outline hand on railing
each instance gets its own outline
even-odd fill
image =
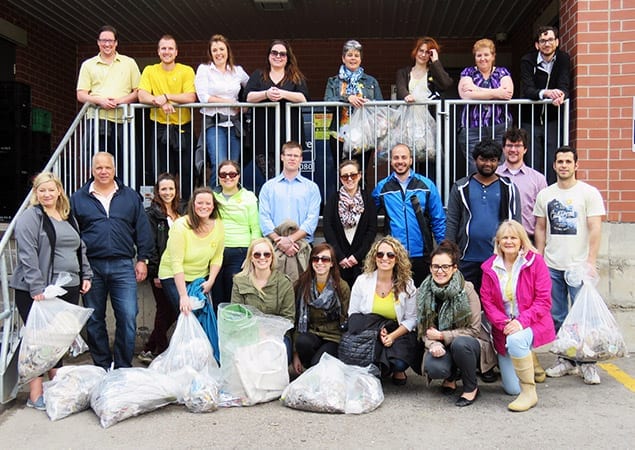
[[[559,106],[563,103],[565,99],[565,95],[564,92],[558,89],[548,89],[543,92],[543,99],[552,99],[552,102],[554,106]]]

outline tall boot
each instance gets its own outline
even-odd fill
[[[513,365],[520,382],[521,393],[515,400],[508,405],[508,410],[520,412],[528,410],[537,404],[537,397],[535,385],[533,359],[532,355],[529,352],[525,357],[519,358],[511,358]]]
[[[542,383],[545,381],[546,377],[546,373],[544,369],[541,365],[538,359],[537,355],[533,350],[531,353],[533,358],[534,372],[534,379],[536,383]]]

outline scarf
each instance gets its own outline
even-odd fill
[[[351,197],[343,185],[339,192],[339,196],[338,211],[342,225],[346,230],[355,227],[358,223],[361,215],[364,211],[364,204],[360,189],[357,189],[356,193]]]
[[[346,94],[349,95],[356,95],[363,96],[362,87],[359,82],[364,73],[364,69],[360,67],[354,72],[349,69],[343,64],[342,64],[339,70],[338,77],[341,80],[347,83]]]
[[[461,273],[456,271],[446,286],[438,286],[433,280],[431,274],[426,278],[420,287],[417,292],[418,319],[419,327],[419,337],[422,338],[425,334],[426,330],[438,323],[437,329],[441,331],[466,327],[470,324],[471,312],[469,302],[465,288],[465,281]],[[441,305],[437,312],[437,302],[441,302]]]
[[[327,321],[339,320],[341,312],[341,303],[334,289],[332,279],[329,277],[326,285],[321,293],[318,293],[315,279],[312,281],[311,296],[307,301],[301,298],[299,299],[298,332],[305,333],[308,331],[309,319],[309,310],[308,306],[318,309],[324,310]]]

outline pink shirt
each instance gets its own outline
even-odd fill
[[[529,235],[533,237],[535,230],[536,219],[533,213],[534,206],[538,192],[547,186],[547,182],[545,176],[539,172],[523,164],[521,168],[515,173],[507,166],[506,161],[497,168],[497,174],[508,177],[517,187],[520,194],[522,218],[523,225]]]

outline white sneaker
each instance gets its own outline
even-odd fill
[[[581,371],[585,384],[595,385],[601,383],[600,377],[596,365],[593,363],[589,364],[581,364]]]
[[[573,364],[568,360],[562,358],[558,358],[554,366],[545,370],[546,376],[554,378],[561,377],[567,375],[575,375],[579,373],[578,367]]]

